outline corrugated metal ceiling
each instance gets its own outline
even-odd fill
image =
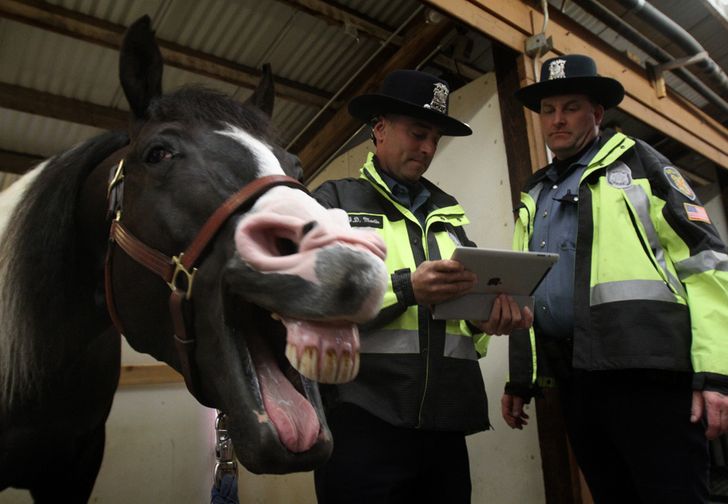
[[[271,63],[275,76],[315,90],[324,98],[332,97],[349,82],[358,78],[357,73],[368,59],[383,47],[381,39],[353,29],[346,20],[333,22],[310,12],[304,0],[203,0],[50,0],[48,4],[126,27],[143,14],[149,14],[159,38],[247,68],[259,69],[263,63]],[[117,77],[118,50],[0,17],[0,82],[114,109],[127,110],[127,105]],[[0,150],[43,156],[55,153],[97,133],[99,129],[0,107]],[[701,0],[653,0],[655,4],[693,34],[725,69],[728,65],[728,47],[725,28],[718,20],[706,18],[705,10],[685,7]],[[372,23],[389,34],[397,30],[422,4],[416,0],[342,0],[325,4]],[[320,113],[321,105],[278,97],[273,119],[285,145],[302,134],[309,123]],[[646,62],[648,57],[608,27],[582,11],[571,1],[551,0],[551,8],[562,11],[621,51],[628,51]],[[248,88],[166,65],[163,86],[166,91],[190,83],[208,85],[243,100],[252,92]],[[489,43],[481,34],[468,32],[473,48],[460,63],[470,67],[476,74],[493,69]],[[705,99],[670,75],[667,81],[698,106],[705,106]],[[665,48],[679,53],[671,41],[644,27],[647,35]],[[441,57],[451,58],[454,48],[442,47]],[[618,116],[623,123],[632,119]]]

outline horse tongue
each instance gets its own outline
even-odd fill
[[[287,339],[286,356],[293,367],[307,378],[322,383],[344,383],[352,380],[357,376],[359,365],[359,337],[357,325],[350,323],[333,323],[315,322],[292,319],[281,319],[287,330]]]
[[[281,442],[289,451],[296,453],[303,452],[311,448],[316,442],[320,429],[320,425],[316,412],[310,403],[296,390],[288,379],[284,376],[267,347],[260,342],[251,341],[248,343],[255,347],[252,353],[263,399],[264,406],[268,417],[275,427]]]

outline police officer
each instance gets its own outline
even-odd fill
[[[482,333],[505,334],[518,327],[530,327],[533,317],[528,309],[522,310],[507,295],[497,298],[488,321],[436,320],[431,318],[430,306],[465,293],[474,286],[475,276],[459,263],[448,259],[457,245],[473,245],[462,227],[469,222],[457,200],[422,177],[431,163],[441,136],[470,136],[471,127],[448,115],[449,84],[429,74],[412,70],[396,70],[386,77],[379,92],[357,97],[349,103],[349,113],[370,124],[376,153],[369,155],[358,178],[326,182],[313,194],[324,206],[346,209],[352,226],[367,226],[380,233],[387,245],[386,264],[391,277],[380,314],[361,328],[361,365],[357,380],[328,391],[327,419],[334,438],[334,451],[328,464],[314,473],[319,504],[429,502],[470,503],[471,486],[465,435],[489,428],[486,397],[475,341],[486,342]]]
[[[706,211],[683,175],[664,156],[642,141],[614,131],[599,131],[605,110],[620,103],[625,92],[618,81],[597,75],[595,61],[584,55],[567,55],[544,61],[539,82],[520,89],[515,96],[528,108],[539,113],[541,128],[555,161],[534,174],[522,191],[513,245],[518,249],[557,252],[561,258],[535,294],[535,342],[525,330],[510,336],[510,379],[502,400],[502,416],[512,428],[521,428],[528,421],[522,405],[535,393],[534,352],[538,358],[538,374],[543,381],[556,380],[570,442],[596,503],[707,503],[708,459],[707,441],[728,430],[728,255]]]

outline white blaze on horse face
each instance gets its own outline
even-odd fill
[[[284,171],[269,145],[262,142],[241,128],[232,125],[228,125],[228,129],[216,131],[216,133],[233,138],[248,148],[256,160],[258,167],[258,174],[260,177],[270,175],[285,175]]]

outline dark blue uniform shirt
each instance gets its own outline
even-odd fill
[[[535,324],[543,334],[556,339],[566,338],[572,336],[574,323],[573,306],[574,276],[579,182],[586,166],[596,153],[597,145],[596,141],[571,159],[563,161],[556,161],[547,168],[542,189],[537,200],[534,230],[529,246],[531,251],[559,253],[559,260],[536,290],[534,308]]]

